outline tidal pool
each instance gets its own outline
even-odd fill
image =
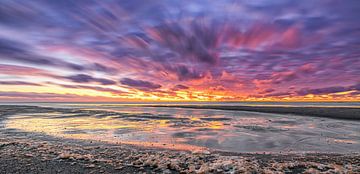
[[[223,111],[204,109],[163,108],[140,106],[98,106],[88,105],[86,106],[70,107],[66,109],[44,112],[40,109],[32,112],[14,114],[5,121],[5,127],[22,131],[40,133],[53,136],[74,139],[97,140],[112,143],[120,143],[162,148],[189,150],[200,150],[205,149],[235,152],[335,152],[348,153],[360,151],[360,121],[339,120],[315,117],[260,113],[240,111]]]

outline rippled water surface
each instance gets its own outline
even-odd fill
[[[103,105],[90,104],[72,105],[67,104],[60,107],[72,108],[73,112],[26,113],[13,116],[6,121],[6,127],[26,131],[42,133],[49,135],[68,138],[98,140],[114,143],[122,143],[167,148],[190,150],[208,148],[214,150],[220,150],[236,152],[277,152],[281,151],[298,152],[360,152],[360,122],[315,117],[260,113],[240,111],[225,111],[198,109],[168,108],[161,108],[141,106]]]

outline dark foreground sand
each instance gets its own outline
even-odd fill
[[[34,138],[30,139],[16,138],[2,134],[0,140],[0,173],[275,173],[279,172],[294,173],[360,173],[360,154],[354,154],[343,155],[337,154],[242,154],[219,152],[191,152],[173,151],[157,149],[150,149],[121,145],[108,145],[97,142],[84,142],[49,138],[45,141]]]
[[[206,151],[196,152],[168,150],[125,145],[121,144],[107,144],[99,142],[65,139],[35,133],[21,132],[18,130],[8,129],[0,124],[0,173],[107,173],[360,173],[360,154],[318,154],[314,153],[310,154],[256,154],[244,153],[212,152]],[[16,108],[12,107],[7,109],[0,107],[0,122],[5,120],[10,113],[15,112]]]
[[[360,120],[360,108],[338,107],[288,107],[266,106],[232,106],[228,105],[228,106],[224,105],[218,106],[220,105],[148,105],[154,107],[175,107],[180,108],[203,109],[209,109],[224,110],[245,111],[260,112],[267,113],[290,114],[308,116],[326,117],[329,118],[343,119]]]

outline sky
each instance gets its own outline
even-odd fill
[[[0,101],[113,101],[308,101],[360,101],[360,0],[303,0],[299,1],[287,0],[240,0],[193,0],[160,0],[154,1],[142,0],[120,1],[106,0],[102,1],[80,0],[76,1],[12,0],[1,0],[0,5]]]

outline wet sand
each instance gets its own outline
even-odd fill
[[[273,153],[269,154],[257,153],[240,153],[203,150],[199,151],[171,150],[157,147],[153,148],[137,145],[137,146],[119,143],[111,144],[100,141],[70,139],[51,136],[40,133],[22,131],[6,128],[1,122],[12,116],[12,114],[17,113],[41,112],[45,113],[64,110],[62,111],[71,112],[67,109],[42,108],[27,106],[0,106],[0,173],[280,173],[317,173],[321,172],[328,173],[360,173],[360,153],[354,153],[341,154],[331,153]]]
[[[242,111],[261,112],[266,113],[289,114],[299,115],[306,116],[312,116],[332,118],[339,119],[360,120],[360,108],[342,107],[292,107],[258,106],[236,106],[224,105],[220,106],[216,105],[147,105],[153,107],[173,107],[180,108],[203,109],[210,109],[223,110]]]
[[[182,150],[197,150],[208,149],[235,152],[321,152],[351,153],[358,152],[360,141],[360,122],[316,117],[307,117],[292,115],[260,113],[258,112],[228,111],[209,109],[200,109],[145,107],[141,106],[135,107],[109,107],[96,106],[76,108],[71,106],[67,108],[27,106],[0,107],[5,112],[9,114],[8,118],[5,122],[7,129],[13,129],[26,132],[40,133],[56,137],[100,141],[111,143],[116,143]]]
[[[14,135],[10,132],[4,133],[3,131],[0,135],[0,173],[246,173],[274,173],[278,172],[299,173],[315,173],[319,172],[330,173],[355,173],[360,172],[360,154],[354,154],[279,154],[230,153],[222,152],[212,152],[204,151],[198,152],[178,151],[159,149],[151,149],[137,146],[105,144],[100,142],[94,142],[63,139],[33,135],[31,139],[27,138],[22,138],[26,133]]]

